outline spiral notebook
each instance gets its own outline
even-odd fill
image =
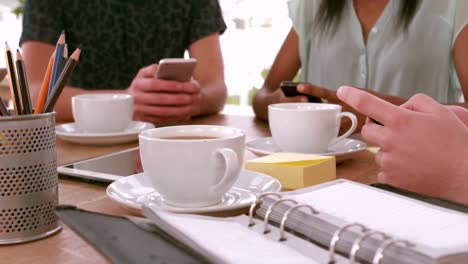
[[[468,214],[437,206],[369,186],[345,180],[336,180],[331,182],[291,192],[272,194],[264,194],[259,197],[257,206],[252,206],[251,216],[244,215],[230,218],[218,218],[205,216],[173,214],[157,210],[158,207],[147,204],[143,210],[145,216],[171,236],[216,263],[250,263],[254,262],[271,263],[349,263],[353,261],[365,263],[468,263]]]

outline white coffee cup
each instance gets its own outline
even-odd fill
[[[238,178],[243,162],[245,139],[245,131],[230,127],[203,125],[187,125],[155,128],[140,133],[139,140],[140,154],[144,172],[159,193],[166,204],[181,207],[196,207],[207,206],[219,203],[228,190],[232,187]]]
[[[132,119],[133,113],[133,96],[126,94],[83,94],[83,95],[72,96],[72,110],[75,124],[79,131],[90,133],[108,133],[123,132],[129,125]]]
[[[284,151],[290,152],[307,153],[327,153],[330,146],[352,134],[355,130],[357,125],[357,118],[353,113],[347,112],[341,112],[341,105],[320,103],[280,103],[274,104],[268,106],[269,125],[274,140],[278,147]],[[352,123],[351,128],[342,135],[338,137],[342,117],[347,117],[351,119]]]

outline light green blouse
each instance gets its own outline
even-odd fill
[[[314,18],[320,4],[321,0],[288,0],[289,12],[294,28],[300,38],[301,77],[302,81],[335,90],[342,85],[350,85],[363,88],[367,88],[382,93],[408,98],[417,93],[427,94],[442,103],[463,102],[463,96],[460,84],[453,63],[452,53],[453,45],[459,33],[468,24],[468,0],[423,0],[412,21],[406,33],[398,29],[395,23],[398,19],[400,1],[407,0],[391,0],[374,26],[369,33],[367,43],[364,42],[361,27],[355,11],[352,0],[348,0],[339,25],[333,35],[320,34],[314,31]]]

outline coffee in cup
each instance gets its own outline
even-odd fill
[[[331,145],[349,136],[355,131],[357,124],[357,119],[355,115],[349,112],[341,112],[342,107],[336,104],[314,103],[281,103],[269,105],[268,109],[269,125],[274,140],[278,147],[284,151],[290,152],[307,153],[326,153]],[[352,123],[351,128],[342,135],[338,136],[342,117],[347,117],[351,119]]]
[[[159,193],[166,204],[181,207],[196,207],[207,206],[219,203],[228,190],[232,187],[238,178],[243,162],[245,138],[245,132],[239,129],[230,127],[203,125],[187,125],[155,128],[142,132],[139,136],[140,154],[144,172]]]
[[[133,113],[133,97],[128,94],[83,94],[83,95],[72,96],[72,110],[75,124],[79,131],[89,133],[110,133],[123,132],[129,125],[132,119]]]

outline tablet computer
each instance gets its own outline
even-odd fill
[[[123,177],[143,172],[140,159],[139,151],[138,147],[102,156],[57,167],[59,177],[66,177],[79,179],[88,181],[92,181],[106,183],[110,183]]]

